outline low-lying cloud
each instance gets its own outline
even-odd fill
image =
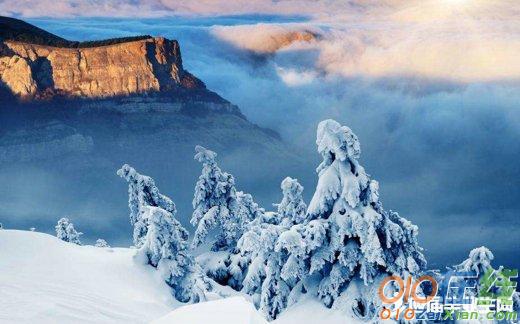
[[[361,163],[381,185],[381,198],[386,208],[396,210],[420,226],[420,241],[434,265],[451,264],[465,257],[469,248],[486,244],[497,253],[498,263],[513,265],[512,253],[519,250],[517,215],[520,211],[520,192],[516,183],[520,176],[520,108],[520,60],[520,25],[513,18],[518,16],[518,2],[481,0],[395,1],[341,2],[353,10],[337,10],[331,2],[311,1],[309,7],[328,4],[333,6],[307,21],[270,22],[268,17],[217,18],[185,20],[174,18],[148,19],[119,19],[32,20],[37,24],[68,38],[114,37],[136,33],[160,35],[180,39],[185,66],[215,91],[238,106],[251,121],[278,130],[289,145],[308,160],[301,170],[288,170],[286,175],[298,178],[304,183],[307,200],[312,194],[317,177],[313,169],[320,157],[315,150],[315,128],[320,119],[333,118],[350,127],[360,138],[362,149]],[[236,180],[247,185],[243,189],[258,197],[266,191],[278,190],[278,182],[269,187],[256,188],[254,179],[267,170],[253,163],[242,165],[224,152],[218,153],[227,168],[238,174],[250,174],[250,179],[242,177]],[[215,3],[176,1],[178,7],[187,12],[232,14],[253,11],[269,13],[261,7],[270,1],[252,1],[249,8],[230,1],[218,10]],[[321,36],[311,41],[279,42],[281,34],[308,30]],[[304,6],[296,8],[295,1],[279,1],[280,5],[293,4],[281,13],[306,14],[311,10]],[[171,10],[172,2],[150,2],[156,10]],[[275,201],[261,201],[267,209]],[[285,161],[279,161],[280,169],[285,170]],[[108,216],[94,221],[107,222]],[[191,192],[192,187],[178,189]],[[358,13],[353,21],[350,13]],[[447,241],[452,248],[446,252]]]
[[[282,50],[305,51],[305,50],[318,52],[314,68],[329,74],[338,74],[345,77],[369,77],[373,78],[392,77],[418,77],[466,83],[475,82],[505,82],[518,81],[520,77],[520,61],[517,56],[520,51],[520,28],[511,27],[509,20],[497,21],[493,19],[477,19],[470,16],[461,16],[458,20],[434,21],[424,23],[389,21],[384,23],[378,22],[350,22],[326,24],[314,22],[303,24],[263,24],[217,27],[213,29],[214,35],[238,48],[258,53],[272,53]],[[293,35],[304,35],[310,33],[320,36],[305,41]]]

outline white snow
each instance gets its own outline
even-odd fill
[[[244,297],[234,297],[185,306],[179,308],[167,315],[151,323],[156,324],[170,324],[174,323],[193,324],[267,324],[267,321],[257,312],[252,303],[248,302]]]
[[[310,296],[306,296],[298,303],[281,314],[277,320],[268,323],[255,309],[253,305],[243,297],[234,297],[180,307],[169,314],[157,320],[152,322],[152,324],[170,324],[174,323],[191,324],[269,324],[304,324],[308,323],[317,324],[356,324],[367,323],[358,319],[354,319],[343,311],[338,309],[332,310],[328,309],[317,299]]]
[[[226,287],[222,287],[222,295],[231,295],[231,297],[223,299],[185,306],[175,301],[170,290],[153,267],[145,265],[134,258],[136,250],[124,248],[104,248],[92,246],[80,246],[62,241],[50,235],[29,231],[1,230],[0,238],[0,323],[125,323],[234,324],[266,324],[267,322],[248,299],[233,291],[225,293]],[[328,309],[312,294],[306,294],[294,305],[288,308],[273,324],[333,324],[358,323],[354,319],[338,309]]]
[[[15,323],[146,323],[171,311],[175,305],[169,288],[159,276],[153,267],[140,264],[133,259],[135,250],[120,248],[102,248],[91,246],[80,246],[62,241],[52,236],[37,232],[2,230],[0,236],[0,322]]]
[[[279,318],[269,324],[302,324],[306,323],[319,324],[358,324],[367,323],[352,317],[339,310],[332,310],[325,307],[321,301],[308,295],[304,297],[301,301],[281,313]]]

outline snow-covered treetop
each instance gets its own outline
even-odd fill
[[[196,160],[202,163],[214,163],[217,155],[218,154],[213,151],[209,150],[203,147],[204,146],[197,145],[195,148],[196,153],[194,157]]]
[[[357,159],[360,157],[360,144],[357,137],[348,126],[342,126],[337,122],[331,119],[320,122],[318,126],[316,143],[318,148],[318,152],[326,159],[331,159],[332,156],[343,162],[346,158]]]
[[[137,221],[139,209],[140,206],[158,206],[170,212],[175,212],[175,205],[170,198],[161,194],[154,181],[151,177],[144,175],[138,173],[134,168],[127,164],[124,164],[117,172],[118,175],[126,180],[129,184],[129,206],[131,210],[130,220],[132,225]]]
[[[69,221],[69,219],[64,217],[60,219],[55,227],[56,233],[57,238],[66,242],[73,243],[81,246],[81,242],[79,238],[83,233],[79,232],[76,231],[73,224]]]
[[[297,179],[287,177],[281,182],[281,187],[283,195],[282,201],[278,205],[274,205],[278,207],[278,214],[281,220],[286,219],[290,219],[294,224],[301,223],[305,220],[307,206],[303,200],[302,194],[304,189]]]
[[[494,258],[493,253],[486,247],[482,246],[474,249],[470,251],[468,258],[460,264],[455,267],[459,271],[465,271],[467,272],[471,271],[475,271],[479,275],[482,271],[482,273],[492,267],[491,263]]]
[[[106,247],[110,247],[110,246],[106,241],[106,240],[100,238],[98,239],[97,239],[95,243],[95,247],[99,247],[103,248]]]
[[[290,177],[286,177],[281,183],[280,188],[281,188],[283,193],[287,193],[300,194],[303,192],[303,186],[300,185],[297,179],[294,179]]]
[[[216,156],[215,152],[208,150],[201,146],[196,146],[194,158],[203,164],[203,168],[195,187],[194,198],[192,202],[194,210],[190,221],[192,225],[197,226],[192,243],[192,247],[196,247],[204,242],[211,229],[219,228],[219,232],[213,245],[213,249],[225,249],[233,247],[244,231],[246,224],[256,218],[260,217],[264,214],[264,210],[255,203],[251,195],[236,190],[234,178],[231,174],[222,171],[215,160]]]
[[[170,213],[176,213],[176,206],[170,198],[160,193],[154,181],[151,177],[139,174],[135,169],[127,164],[125,164],[117,172],[117,174],[128,182],[129,203],[130,215],[129,214],[131,226],[134,226],[134,232],[133,237],[135,246],[139,247],[146,235],[147,227],[146,220],[142,220],[142,211],[143,207],[159,207]]]

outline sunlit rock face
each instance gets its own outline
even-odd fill
[[[4,45],[8,48],[7,55],[0,58],[0,75],[3,82],[14,93],[23,97],[33,96],[44,93],[57,93],[69,96],[92,97],[106,97],[158,91],[176,90],[180,88],[187,89],[205,89],[204,84],[199,80],[183,69],[179,45],[177,41],[163,38],[149,38],[141,40],[125,42],[111,45],[82,48],[70,48],[46,46],[14,41],[5,41]]]
[[[37,91],[37,86],[32,74],[28,61],[17,55],[0,57],[0,78],[11,91],[14,94],[24,96],[35,94]]]

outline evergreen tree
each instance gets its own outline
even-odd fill
[[[125,179],[128,183],[130,218],[130,224],[134,227],[133,236],[133,242],[136,247],[140,247],[142,244],[147,232],[147,225],[146,220],[141,217],[143,207],[159,207],[170,213],[175,211],[175,207],[171,199],[166,196],[161,194],[154,181],[151,177],[139,174],[136,170],[127,164],[125,164],[116,172],[119,176]]]
[[[302,223],[306,220],[306,211],[307,207],[304,201],[302,196],[303,190],[303,186],[300,185],[297,179],[293,179],[288,177],[282,181],[281,186],[282,191],[283,195],[282,201],[276,205],[278,210],[278,215],[281,220],[286,219],[291,220],[293,224],[297,224]]]
[[[317,134],[317,147],[324,160],[317,169],[319,178],[316,190],[307,210],[302,198],[303,187],[294,179],[286,178],[281,185],[283,196],[276,213],[262,211],[246,220],[242,217],[232,225],[241,224],[234,233],[243,232],[231,253],[215,264],[210,257],[205,263],[220,279],[233,278],[231,286],[253,296],[255,303],[268,319],[275,319],[289,305],[296,301],[298,295],[312,289],[328,308],[336,302],[347,301],[351,311],[364,320],[374,317],[381,305],[371,289],[365,288],[379,278],[390,274],[402,277],[419,275],[427,265],[417,241],[418,227],[392,211],[385,211],[379,199],[379,184],[367,174],[359,163],[360,149],[359,141],[350,129],[332,120],[326,120],[319,124]],[[208,219],[205,233],[223,219],[234,219],[229,207],[231,200],[236,207],[239,195],[234,189],[234,183],[228,187],[233,190],[216,190],[229,183],[214,161],[216,155],[198,146],[196,158],[205,165],[197,186],[194,203],[194,224],[204,224],[203,219]],[[227,213],[219,216],[223,205]],[[228,240],[228,246],[232,246],[234,240]],[[348,290],[352,296],[342,296]],[[241,284],[235,283],[242,278]]]
[[[281,257],[279,253],[270,253],[267,261],[266,272],[266,277],[262,284],[262,293],[260,299],[260,305],[259,309],[268,320],[274,320],[287,306],[291,287],[282,279],[280,270],[281,262]]]
[[[78,238],[84,233],[78,232],[76,231],[73,224],[70,222],[68,218],[61,218],[55,227],[57,238],[66,242],[75,243],[73,244],[81,245],[80,239]]]
[[[146,220],[148,224],[148,230],[144,241],[139,251],[140,254],[145,256],[149,264],[158,269],[167,284],[172,288],[174,297],[181,302],[197,302],[205,300],[205,296],[210,287],[208,282],[201,269],[194,261],[188,250],[188,233],[174,217],[176,211],[174,205],[172,211],[167,211],[159,207],[153,207],[147,206],[142,208],[142,218]]]
[[[208,150],[201,146],[195,148],[196,153],[194,158],[203,164],[203,169],[195,188],[193,203],[194,211],[191,220],[191,224],[197,228],[193,239],[192,246],[196,247],[204,243],[206,237],[211,229],[216,228],[219,230],[216,240],[213,245],[213,250],[227,250],[233,248],[245,229],[246,224],[263,212],[253,200],[250,195],[236,191],[234,177],[220,169],[215,160],[217,155],[215,152]]]
[[[509,312],[516,312],[520,311],[520,293],[515,290],[517,285],[515,280],[519,274],[500,267],[496,270],[493,266],[494,255],[487,247],[482,246],[471,250],[467,258],[461,263],[451,268],[443,275],[438,275],[438,282],[440,282],[438,295],[446,297],[445,303],[459,303],[461,298],[464,297],[469,299],[473,298],[486,297],[492,298],[493,294],[497,299],[497,303],[501,304],[501,307],[509,307]],[[505,319],[499,323],[517,323],[516,319],[512,320]],[[455,319],[452,323],[467,323],[467,321]],[[474,286],[477,289],[467,289]]]
[[[305,221],[305,205],[301,196],[303,188],[295,179],[287,178],[282,182],[283,200],[278,206],[278,213],[270,217],[258,217],[248,225],[248,229],[240,239],[237,246],[238,251],[245,259],[250,260],[244,277],[242,292],[259,297],[258,307],[267,319],[273,320],[288,306],[292,289],[296,287],[305,270],[304,257],[305,251],[302,247],[302,238],[297,229],[303,225],[295,226],[296,223]]]
[[[492,263],[494,256],[492,252],[486,247],[482,246],[474,249],[470,251],[468,258],[454,268],[460,272],[475,272],[478,276],[485,273],[487,271],[492,268]]]
[[[307,269],[310,274],[317,273],[322,277],[317,294],[329,308],[356,274],[367,284],[372,282],[379,275],[383,273],[395,274],[404,277],[409,274],[416,275],[425,268],[426,262],[417,241],[418,228],[392,211],[388,212],[384,210],[379,200],[378,183],[370,178],[358,161],[360,154],[360,145],[357,137],[349,128],[331,120],[325,120],[318,125],[317,140],[318,151],[324,159],[317,169],[319,178],[316,190],[308,208],[308,217],[314,220],[304,225],[301,231],[303,248],[307,250]]]
[[[373,282],[378,275],[393,274],[402,276],[419,274],[426,264],[417,241],[417,227],[394,212],[384,210],[379,200],[378,183],[370,178],[359,164],[360,146],[357,138],[350,129],[330,120],[319,123],[317,135],[318,150],[324,159],[317,170],[319,178],[314,196],[306,212],[302,196],[302,188],[295,179],[287,178],[282,182],[283,197],[276,214],[265,222],[266,217],[257,219],[248,224],[248,230],[240,239],[237,246],[240,254],[248,256],[251,261],[247,268],[243,283],[243,292],[260,296],[259,307],[268,319],[274,319],[292,302],[297,294],[308,289],[307,282],[319,282],[313,289],[326,306],[331,307],[357,275],[366,285]],[[360,300],[370,311],[371,317],[375,312],[374,296],[359,296]]]
[[[106,241],[106,240],[100,238],[96,240],[95,247],[102,247],[100,248],[110,247],[110,246]]]

